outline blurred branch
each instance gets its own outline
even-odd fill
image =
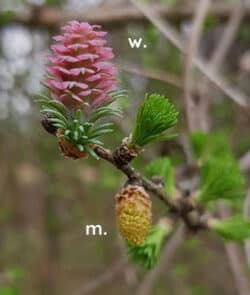
[[[197,124],[197,116],[199,120],[199,114],[196,110],[196,103],[193,97],[193,75],[192,71],[193,67],[193,63],[195,56],[196,56],[200,38],[202,33],[203,23],[205,19],[206,15],[211,3],[211,0],[201,0],[197,6],[196,12],[195,12],[193,24],[191,34],[187,48],[185,59],[184,69],[183,88],[184,99],[187,119],[190,130],[194,130],[198,127]]]
[[[236,33],[240,25],[244,15],[244,7],[242,4],[241,0],[240,0],[235,7],[225,28],[220,40],[215,48],[209,61],[208,65],[214,72],[218,72],[218,70],[221,66],[235,38]],[[198,85],[197,94],[200,100],[199,111],[200,122],[201,126],[201,130],[208,131],[210,126],[209,109],[210,102],[211,98],[209,94],[209,87],[212,86],[207,78],[203,77]]]
[[[121,259],[112,266],[107,269],[104,273],[99,276],[98,276],[91,281],[86,284],[82,287],[77,290],[78,291],[73,292],[73,295],[83,295],[88,294],[92,292],[94,292],[98,289],[102,287],[115,279],[117,275],[119,275],[123,270],[126,264],[126,260],[125,262],[124,259]]]
[[[165,269],[170,269],[170,265],[172,261],[174,254],[177,250],[184,240],[185,236],[185,230],[183,226],[184,225],[181,225],[172,236],[166,243],[162,251],[161,257],[160,257],[158,265],[152,270],[148,273],[147,273],[142,282],[138,288],[136,292],[136,295],[148,295],[152,294],[152,291],[156,281],[160,274],[161,274],[167,270]]]
[[[229,17],[229,20],[218,44],[218,45],[214,51],[212,56],[209,62],[209,66],[214,69],[218,69],[222,65],[227,54],[235,38],[237,32],[243,19],[246,12],[245,7],[243,4],[243,0],[239,0],[236,4]]]
[[[141,76],[146,78],[153,79],[164,82],[171,85],[176,87],[180,89],[183,87],[179,78],[173,74],[169,73],[165,73],[164,71],[151,69],[146,69],[137,67],[132,65],[126,64],[122,64],[118,67],[125,71],[129,73]]]
[[[241,262],[240,254],[240,250],[238,245],[234,243],[226,243],[225,246],[226,251],[230,265],[232,271],[234,276],[238,291],[238,294],[243,295],[245,295],[250,294],[249,284],[248,282],[248,278],[246,275],[243,270],[243,266]]]
[[[228,83],[225,79],[213,70],[214,69],[209,68],[205,61],[200,57],[195,56],[193,61],[195,66],[200,70],[200,72],[204,74],[210,82],[217,86],[223,93],[234,101],[238,104],[243,107],[248,107],[250,106],[248,102],[249,100],[238,88],[234,87]],[[162,19],[158,13],[154,10],[152,6],[143,4],[140,0],[130,0],[159,30],[165,37],[168,40],[178,49],[183,53],[186,51],[185,44],[180,37],[178,32],[167,22]]]
[[[69,20],[76,19],[84,21],[106,24],[121,23],[126,23],[130,21],[144,21],[148,19],[144,14],[130,5],[125,5],[104,4],[91,8],[69,10],[57,7],[37,6],[27,6],[22,9],[17,10],[13,19],[14,21],[29,25],[30,24],[36,24],[42,26],[59,26],[60,24]],[[174,7],[163,5],[155,4],[151,7],[156,13],[172,22],[179,22],[193,17],[195,9],[195,5],[178,5]],[[211,16],[222,19],[227,19],[231,14],[235,7],[236,3],[214,3],[210,8],[208,12]],[[250,8],[248,5],[245,11],[247,16],[250,16]]]
[[[239,161],[240,169],[241,167],[242,172],[246,172],[245,173],[249,171],[250,169],[250,151],[249,151],[241,157]]]

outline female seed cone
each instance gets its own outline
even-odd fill
[[[66,26],[62,27],[63,34],[52,38],[59,43],[51,46],[53,55],[49,56],[49,63],[47,68],[48,76],[44,84],[50,89],[52,98],[61,102],[67,107],[75,109],[81,107],[84,102],[89,103],[91,108],[95,108],[112,98],[109,93],[116,88],[116,83],[115,76],[117,72],[113,64],[109,62],[114,56],[111,48],[105,46],[107,42],[103,37],[107,33],[100,30],[101,27],[97,25],[91,25],[85,22],[70,21]]]
[[[128,185],[119,192],[116,197],[116,210],[117,222],[119,231],[123,237],[125,239],[132,245],[141,245],[146,238],[149,230],[151,226],[152,218],[152,214],[151,210],[152,206],[150,198],[148,194],[143,187],[136,185]]]

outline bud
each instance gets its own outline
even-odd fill
[[[119,231],[125,240],[126,240],[132,245],[141,245],[146,238],[149,230],[151,226],[152,218],[152,211],[151,213],[152,206],[149,194],[145,191],[143,187],[136,185],[128,185],[119,192],[116,197],[116,210],[117,222]]]
[[[114,159],[117,165],[122,166],[126,165],[130,162],[136,157],[138,156],[142,149],[140,147],[134,146],[130,146],[129,143],[129,138],[127,137],[126,136],[123,140],[121,145],[115,150],[114,155]]]
[[[57,129],[51,122],[48,121],[49,117],[50,116],[46,115],[42,118],[41,123],[43,127],[48,133],[52,135],[56,135]]]
[[[58,129],[56,134],[59,147],[62,154],[66,157],[76,159],[82,158],[86,158],[88,157],[88,153],[84,151],[80,151],[75,145],[64,138],[64,130],[60,129]]]

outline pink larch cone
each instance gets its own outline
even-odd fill
[[[49,63],[47,70],[49,76],[45,83],[50,90],[52,98],[61,102],[66,106],[70,108],[79,108],[84,102],[88,102],[91,107],[98,107],[111,98],[109,92],[115,89],[116,85],[115,75],[116,71],[112,63],[108,61],[113,58],[112,48],[105,47],[106,41],[102,38],[107,33],[99,30],[100,26],[94,25],[92,26],[86,22],[70,21],[67,25],[62,28],[63,34],[52,38],[59,43],[51,46],[54,55],[49,56]]]

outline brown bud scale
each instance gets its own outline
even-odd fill
[[[60,129],[58,129],[56,134],[59,148],[64,157],[76,159],[83,158],[87,158],[88,156],[88,155],[85,151],[81,151],[73,144],[65,139],[66,138],[62,137],[64,130]]]
[[[141,148],[129,146],[129,138],[127,137],[123,139],[122,143],[115,151],[113,156],[115,161],[118,164],[116,165],[122,166],[126,165],[130,162],[136,157],[137,157],[141,150]]]
[[[41,123],[43,127],[49,134],[56,135],[57,129],[52,123],[48,121],[48,117],[49,118],[51,117],[47,115],[43,117],[41,121]]]

